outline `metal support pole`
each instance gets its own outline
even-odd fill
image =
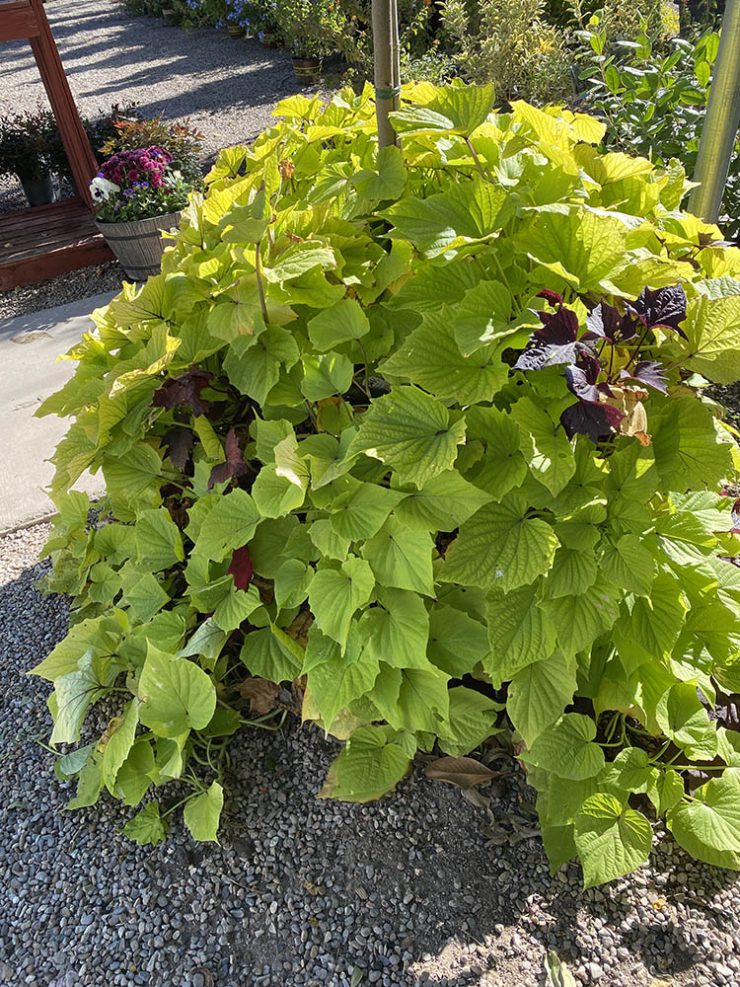
[[[740,121],[740,0],[727,0],[721,32],[721,37],[697,159],[693,181],[701,184],[691,194],[689,205],[692,212],[709,222],[717,221]]]
[[[374,64],[376,111],[379,142],[380,148],[398,143],[397,136],[390,120],[389,114],[400,107],[400,51],[397,0],[372,0],[372,20],[374,51]]]

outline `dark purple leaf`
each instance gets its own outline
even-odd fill
[[[578,402],[565,410],[562,414],[560,420],[569,438],[582,433],[596,442],[612,434],[623,417],[623,413],[610,405],[582,402]]]
[[[578,321],[576,313],[562,306],[556,313],[538,312],[544,328],[535,331],[530,339],[527,349],[522,353],[514,365],[514,369],[523,370],[538,370],[553,365],[567,363],[575,363],[577,355],[584,347],[577,339],[578,329]]]
[[[563,297],[558,293],[549,289],[542,289],[536,296],[545,300],[555,307],[563,304]]]
[[[208,488],[212,489],[215,484],[222,483],[245,474],[248,468],[244,462],[236,431],[232,427],[226,437],[226,461],[214,467],[209,478]]]
[[[233,576],[235,587],[240,590],[246,591],[250,585],[254,572],[251,558],[247,545],[233,551],[231,563],[226,573]]]
[[[177,427],[168,431],[163,439],[167,452],[167,456],[176,468],[187,475],[191,475],[192,455],[194,442],[191,430],[183,427]]]
[[[636,315],[647,328],[661,327],[670,328],[686,338],[685,334],[679,327],[680,323],[685,320],[686,316],[687,299],[682,285],[678,285],[652,290],[646,287],[634,302],[628,304],[629,311]]]
[[[667,393],[666,380],[664,371],[662,365],[656,361],[641,361],[636,364],[631,374],[625,370],[621,370],[620,377],[623,379],[631,379],[636,380],[643,384],[654,388],[662,393]]]
[[[209,402],[201,398],[201,393],[211,380],[212,376],[211,372],[197,369],[189,371],[177,378],[168,379],[153,395],[153,406],[169,409],[185,407],[190,407],[195,415],[206,414],[210,406]]]
[[[599,403],[599,389],[596,382],[600,368],[599,362],[592,358],[585,366],[571,365],[566,368],[565,373],[568,389],[581,400],[590,403]],[[596,373],[591,363],[596,363]]]
[[[636,333],[635,321],[627,315],[622,315],[617,308],[602,302],[597,305],[587,316],[586,320],[587,326],[587,331],[583,338],[589,340],[601,339],[606,340],[612,344],[632,338]]]

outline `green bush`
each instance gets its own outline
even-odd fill
[[[646,25],[634,42],[628,45],[610,45],[606,28],[595,17],[581,36],[588,46],[582,58],[581,77],[588,82],[587,104],[603,116],[607,123],[606,143],[612,148],[647,156],[661,165],[673,158],[679,159],[690,177],[694,174],[698,149],[709,96],[710,81],[719,45],[719,34],[709,30],[694,42],[676,38],[666,46]],[[726,218],[725,232],[736,239],[740,234],[740,135],[738,135],[723,198],[723,213]]]
[[[653,818],[664,817],[679,843],[700,860],[740,868],[740,739],[728,716],[728,695],[740,690],[740,571],[726,559],[737,552],[731,498],[720,496],[721,484],[734,476],[739,453],[704,385],[740,376],[740,250],[722,245],[720,230],[678,210],[686,185],[682,168],[597,150],[605,126],[591,117],[515,103],[510,113],[492,113],[491,87],[408,87],[396,121],[403,147],[377,150],[372,94],[339,93],[327,106],[299,95],[280,104],[281,120],[250,147],[224,151],[211,173],[207,197],[194,196],[159,276],[124,291],[95,317],[97,330],[72,351],[77,374],[41,411],[75,417],[54,458],[59,516],[47,550],[55,563],[46,588],[74,597],[71,632],[34,671],[54,683],[52,745],[76,744],[89,709],[102,700],[111,719],[101,738],[59,756],[59,774],[80,779],[73,806],[93,804],[103,790],[139,810],[125,830],[141,843],[161,840],[167,825],[158,805],[176,778],[190,787],[184,820],[197,839],[216,839],[230,735],[274,706],[302,705],[302,715],[347,742],[321,794],[359,802],[377,798],[401,781],[417,748],[465,755],[508,724],[537,795],[544,841],[554,868],[577,854],[589,885],[623,875],[649,857]],[[92,524],[86,495],[69,490],[86,467],[102,473],[108,491]]]

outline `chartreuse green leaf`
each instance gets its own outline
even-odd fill
[[[499,687],[503,682],[511,679],[519,670],[552,654],[556,643],[556,630],[540,604],[540,581],[509,592],[494,591],[489,594],[487,604],[487,614],[490,655],[484,664],[495,686]]]
[[[378,534],[366,542],[362,550],[363,557],[367,560],[378,583],[384,586],[416,592],[429,596],[434,596],[434,582],[432,570],[432,540],[430,535],[409,528],[396,518],[390,517]]]
[[[522,760],[537,767],[545,769],[560,777],[575,781],[581,781],[597,775],[604,765],[604,756],[600,747],[593,742],[596,732],[595,724],[589,717],[575,713],[566,713],[554,724],[546,728],[537,738],[529,749],[521,755]]]
[[[393,124],[398,133],[416,136],[428,134],[436,135],[442,132],[452,132],[469,136],[486,120],[494,105],[495,92],[492,84],[463,86],[449,85],[432,89],[433,96],[421,105],[417,104],[408,105],[392,114]]]
[[[609,581],[629,591],[641,596],[648,596],[657,572],[654,557],[635,534],[625,534],[615,542],[604,543],[600,562],[602,571]]]
[[[403,498],[396,506],[394,510],[396,516],[404,525],[428,531],[451,531],[470,518],[477,510],[491,499],[490,495],[467,481],[455,470],[450,470],[430,479],[419,489],[405,489]]]
[[[509,367],[502,362],[499,351],[490,346],[479,350],[472,356],[465,356],[460,352],[447,311],[427,314],[421,326],[415,330],[382,366],[384,376],[417,384],[440,399],[453,401],[465,405],[492,399],[495,393],[507,382]]]
[[[407,668],[402,670],[386,665],[382,666],[371,696],[372,700],[387,721],[397,729],[416,730],[438,733],[449,718],[449,676],[429,663],[426,668]]]
[[[102,467],[107,493],[117,517],[123,521],[133,520],[137,509],[157,506],[159,499],[159,488],[162,482],[160,476],[162,465],[159,455],[150,445],[139,443],[120,457],[106,456]]]
[[[629,873],[647,861],[652,845],[652,829],[647,819],[640,813],[623,805],[613,794],[597,793],[586,800],[575,818],[575,844],[583,867],[585,888],[610,881]]]
[[[397,668],[428,667],[428,660],[426,656],[429,633],[429,616],[422,597],[413,592],[402,590],[397,590],[390,592],[386,591],[378,594],[378,601],[381,605],[365,612],[359,623],[359,629],[365,643],[365,650],[373,657]]]
[[[439,578],[445,582],[454,582],[507,592],[529,584],[548,571],[552,564],[558,540],[550,525],[540,519],[528,517],[529,505],[523,493],[511,492],[498,504],[487,504],[461,526],[459,534],[448,550]]]
[[[129,807],[139,804],[155,778],[155,759],[151,744],[148,740],[142,739],[134,743],[125,760],[117,772],[113,794]]]
[[[246,635],[239,657],[251,674],[275,682],[291,681],[299,675],[303,659],[302,648],[285,633],[275,633],[278,629],[271,627],[251,631]]]
[[[603,633],[612,627],[618,616],[618,604],[608,584],[598,580],[588,591],[577,596],[565,596],[552,600],[545,600],[542,605],[548,618],[554,626],[558,644],[566,656],[574,655],[588,646]]]
[[[488,636],[486,626],[463,611],[451,606],[439,605],[433,608],[430,615],[430,630],[427,654],[430,661],[451,676],[459,678],[470,672],[487,656],[489,651]]]
[[[466,755],[482,744],[495,731],[494,724],[501,709],[500,705],[484,694],[463,686],[459,686],[449,690],[449,706],[448,723],[438,727],[440,748],[446,753],[456,757]]]
[[[113,795],[117,776],[120,769],[128,757],[133,746],[139,717],[138,700],[132,699],[127,705],[122,716],[113,719],[106,730],[106,740],[103,756],[101,771],[101,778],[108,789]]]
[[[326,352],[345,342],[360,339],[370,331],[370,323],[358,301],[351,299],[344,299],[310,320],[308,324],[309,337],[315,348],[321,352]]]
[[[111,673],[106,674],[106,660],[95,658],[90,649],[79,660],[76,669],[55,679],[54,697],[56,706],[56,711],[50,743],[54,745],[61,743],[75,743],[79,741],[81,727],[89,707],[103,695]]]
[[[580,206],[565,207],[559,204],[549,208],[541,206],[524,227],[518,239],[518,247],[526,255],[582,292],[594,290],[617,293],[612,280],[629,262],[626,246],[626,228],[621,219]]]
[[[728,297],[712,298],[701,295],[689,304],[686,318],[681,327],[687,338],[681,344],[685,353],[684,359],[687,366],[716,383],[731,383],[740,379],[740,292]]]
[[[302,358],[304,375],[301,385],[301,391],[308,400],[313,402],[346,392],[351,386],[354,369],[353,363],[344,355],[334,352],[329,352],[313,356],[307,355]]]
[[[495,500],[500,500],[514,488],[520,486],[528,472],[528,463],[522,451],[522,435],[514,418],[509,414],[492,407],[477,406],[466,411],[468,439],[480,439],[485,442],[486,454],[467,476],[470,481],[490,494]]]
[[[575,472],[576,464],[573,449],[557,417],[553,420],[546,407],[537,405],[531,398],[525,397],[516,403],[511,413],[521,430],[521,445],[524,456],[536,478],[555,496],[564,489]]]
[[[220,561],[227,553],[248,543],[253,536],[261,517],[253,499],[244,490],[236,489],[225,495],[210,495],[216,499],[214,505],[203,521],[196,539],[195,551],[207,557]]]
[[[326,780],[319,794],[319,798],[334,798],[351,802],[367,802],[375,800],[394,788],[408,771],[412,754],[405,738],[388,727],[368,726],[356,729],[342,752],[330,767]]]
[[[710,761],[717,755],[717,738],[716,729],[698,695],[696,682],[677,682],[661,697],[656,710],[656,719],[666,736],[683,749],[690,759]]]
[[[357,609],[370,601],[375,584],[375,578],[368,562],[351,555],[338,569],[327,568],[317,571],[310,584],[308,592],[310,606],[320,630],[342,647],[347,643],[352,618]]]
[[[222,786],[215,780],[207,790],[191,799],[186,803],[183,813],[184,822],[194,839],[203,842],[218,842],[217,836],[224,799]]]
[[[721,777],[712,779],[696,791],[692,801],[681,801],[669,810],[666,818],[668,826],[677,842],[695,858],[714,865],[734,870],[740,870],[740,779],[737,774],[728,772]]]
[[[690,397],[680,397],[664,404],[658,413],[650,418],[655,464],[660,476],[664,491],[682,491],[716,487],[720,481],[730,470],[730,446],[714,431],[712,410]]]
[[[512,325],[512,297],[510,291],[498,281],[481,281],[466,292],[461,302],[445,312],[446,322],[454,338],[460,353],[466,358],[483,348],[506,339],[506,345],[512,345],[512,340],[507,339],[517,332],[516,324]],[[522,342],[526,342],[529,333],[525,330]]]
[[[159,806],[157,802],[151,801],[123,826],[123,833],[139,845],[145,846],[149,845],[156,846],[165,840],[167,833],[167,820],[160,816]]]
[[[407,196],[382,214],[393,224],[393,235],[408,239],[420,250],[431,257],[455,247],[493,237],[504,225],[511,214],[513,207],[509,194],[502,186],[480,180],[475,180],[451,186],[446,192],[424,198]]]
[[[530,747],[544,731],[558,720],[572,700],[576,687],[576,664],[574,658],[567,659],[561,652],[529,663],[513,676],[508,688],[506,708],[513,725]]]
[[[447,408],[440,402],[414,387],[405,386],[395,389],[392,393],[374,401],[362,421],[357,435],[350,445],[350,453],[364,452],[368,455],[379,460],[395,471],[401,483],[413,483],[419,488],[428,480],[451,468],[457,455],[457,446],[464,442],[465,424],[463,419],[453,421]]]
[[[176,658],[150,645],[138,685],[138,693],[140,701],[139,714],[141,722],[162,737],[176,737],[189,729],[200,730],[207,725],[214,713],[216,702],[215,688],[208,675],[192,662],[185,658]]]
[[[183,560],[184,552],[181,533],[167,510],[162,508],[143,512],[137,518],[135,529],[138,560],[141,564],[150,565],[155,572],[163,570]]]
[[[357,541],[371,538],[381,529],[392,509],[405,497],[401,493],[370,483],[363,483],[352,477],[341,477],[322,496],[320,503],[325,503],[331,511],[329,522],[333,531],[339,536],[349,541]]]
[[[361,194],[369,199],[377,201],[398,199],[403,193],[407,180],[407,173],[400,148],[392,145],[379,149],[374,171],[364,169],[354,176],[351,181]]]

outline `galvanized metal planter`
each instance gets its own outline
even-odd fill
[[[110,248],[120,263],[126,275],[133,280],[142,281],[148,277],[159,273],[161,266],[161,258],[167,242],[162,239],[161,233],[177,227],[181,214],[179,211],[155,217],[134,221],[115,223],[96,222],[97,228],[103,235]]]

